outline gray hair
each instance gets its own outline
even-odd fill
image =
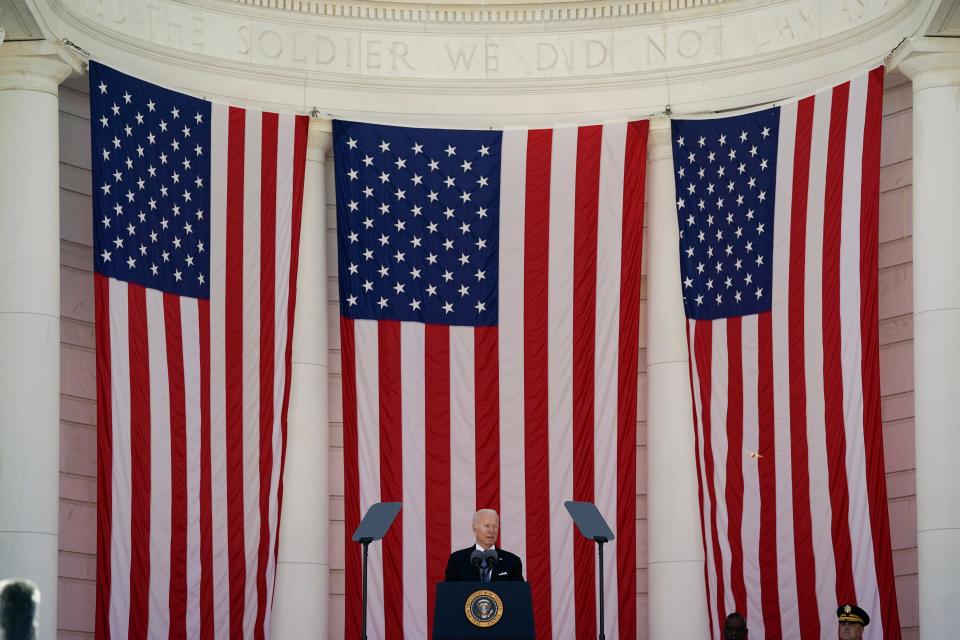
[[[488,515],[492,515],[497,518],[499,523],[499,516],[495,510],[487,508],[476,511],[473,517],[472,526],[476,527],[481,516]]]

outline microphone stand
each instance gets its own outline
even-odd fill
[[[595,536],[594,539],[598,545],[599,561],[599,575],[598,590],[599,612],[599,633],[598,640],[605,640],[604,625],[604,599],[603,594],[604,578],[603,567],[604,569],[603,556],[603,544],[608,541],[603,536]]]

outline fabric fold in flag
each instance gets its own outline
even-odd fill
[[[276,563],[284,447],[308,119],[220,105],[155,86],[91,61],[90,80],[98,426],[98,504],[96,633],[98,638],[269,638]]]
[[[813,96],[771,108],[723,118],[672,121],[672,135],[680,242],[681,282],[686,313],[707,596],[713,638],[718,636],[726,614],[737,610],[746,616],[752,637],[808,640],[833,634],[836,602],[856,602],[872,614],[871,632],[876,638],[900,639],[884,473],[879,385],[878,238],[880,141],[884,69],[880,68]]]
[[[479,508],[495,508],[501,515],[500,546],[520,556],[531,587],[538,638],[597,636],[594,544],[577,535],[562,503],[569,499],[595,502],[617,533],[605,555],[606,637],[636,638],[636,430],[640,283],[647,121],[549,130],[468,131],[413,128],[335,121],[334,142],[343,387],[345,527],[351,533],[371,503],[400,500],[405,506],[387,537],[370,551],[368,632],[371,638],[431,637],[436,582],[442,580],[449,553],[472,545],[471,515]],[[356,637],[362,625],[360,547],[345,541],[345,636]]]

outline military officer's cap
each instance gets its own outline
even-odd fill
[[[837,610],[838,622],[858,623],[864,626],[868,625],[870,620],[869,615],[861,608],[854,604],[843,604]]]

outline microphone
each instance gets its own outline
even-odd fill
[[[470,559],[471,564],[475,568],[479,568],[483,560],[484,552],[474,549],[471,554]]]
[[[498,562],[498,556],[497,552],[492,549],[488,549],[482,552],[483,561],[485,561],[487,567],[492,570],[493,566]]]

